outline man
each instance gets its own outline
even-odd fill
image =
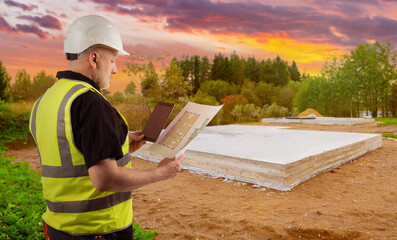
[[[111,76],[117,72],[116,59],[118,55],[127,55],[123,48],[119,32],[111,22],[105,18],[93,14],[76,19],[68,30],[64,44],[64,51],[69,61],[67,71],[57,72],[59,80],[38,99],[33,107],[30,120],[30,130],[36,142],[40,158],[42,176],[43,194],[48,208],[43,216],[45,239],[133,239],[131,190],[152,183],[172,178],[179,172],[184,155],[177,159],[163,159],[156,168],[142,171],[131,169],[130,153],[138,149],[145,143],[143,135],[128,133],[128,126],[123,116],[101,95],[100,91],[109,87]]]

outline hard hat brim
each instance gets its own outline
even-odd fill
[[[118,52],[118,54],[119,56],[124,55],[134,55],[130,53],[129,53],[123,49],[120,49]]]

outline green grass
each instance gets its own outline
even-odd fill
[[[378,125],[397,125],[397,118],[375,118],[375,121],[379,121],[382,122]]]
[[[393,134],[382,134],[382,137],[387,138],[397,139],[397,135]]]
[[[45,211],[46,207],[42,194],[41,178],[40,174],[29,168],[29,162],[19,163],[11,163],[11,158],[3,157],[0,151],[0,239],[45,239],[42,230],[42,215]]]
[[[39,173],[29,168],[29,163],[25,162],[21,163],[13,162],[11,158],[2,156],[2,152],[0,150],[0,239],[25,240],[40,240],[44,239],[42,223],[42,214],[45,212],[46,206],[42,193],[41,177]],[[158,231],[155,230],[147,231],[139,226],[137,222],[133,223],[134,233],[134,240],[153,240]]]
[[[134,231],[134,240],[152,240],[156,239],[153,237],[158,234],[156,230],[152,230],[146,231],[145,229],[141,228],[137,222],[136,221],[133,225]]]

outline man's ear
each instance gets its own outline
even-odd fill
[[[95,50],[93,51],[89,54],[89,62],[90,66],[94,67],[92,68],[97,68],[98,54]]]

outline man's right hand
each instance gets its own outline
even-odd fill
[[[165,158],[161,161],[159,163],[157,167],[157,169],[160,173],[164,181],[165,180],[174,178],[177,174],[177,173],[181,171],[180,169],[180,165],[181,165],[185,158],[184,154],[182,154],[178,159],[172,158]]]

